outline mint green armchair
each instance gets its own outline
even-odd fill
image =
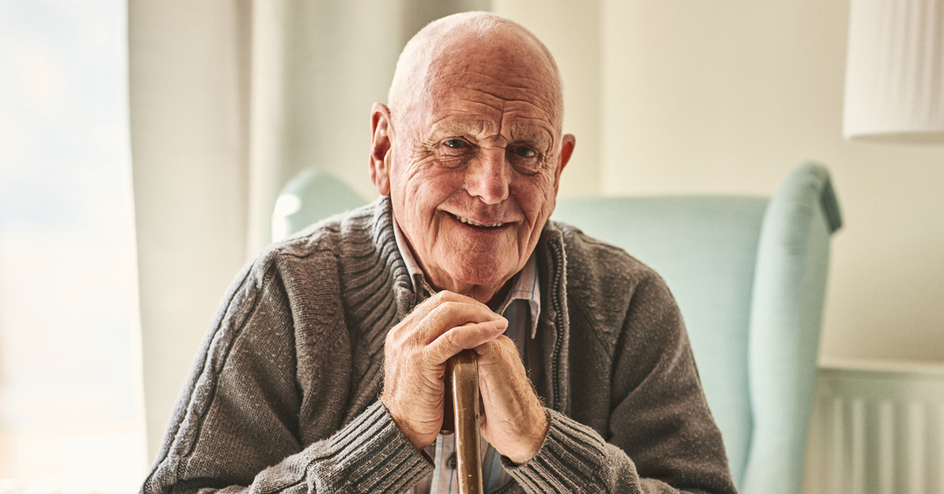
[[[675,295],[686,324],[709,405],[722,432],[735,481],[741,494],[800,493],[802,485],[805,449],[815,389],[818,346],[828,264],[830,235],[842,225],[840,213],[827,169],[813,164],[797,168],[771,198],[720,196],[561,198],[553,217],[578,226],[588,234],[617,245],[657,270]]]
[[[559,198],[553,218],[576,225],[591,235],[617,245],[657,270],[666,280],[680,306],[692,342],[700,374],[712,413],[721,428],[735,481],[741,494],[799,493],[802,485],[805,448],[814,395],[819,337],[829,255],[829,237],[842,223],[827,169],[817,165],[804,165],[795,170],[772,197],[703,196]],[[273,219],[276,240],[326,216],[367,202],[328,174],[307,171],[285,187]]]

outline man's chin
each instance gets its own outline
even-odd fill
[[[497,292],[505,282],[515,274],[514,264],[497,260],[491,258],[484,262],[480,259],[472,259],[464,258],[446,270],[457,289],[467,293],[470,289],[475,293],[490,292]],[[482,294],[473,298],[479,299]],[[487,298],[491,298],[490,293]]]

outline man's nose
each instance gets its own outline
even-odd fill
[[[467,169],[466,187],[469,194],[480,199],[487,204],[497,204],[508,198],[509,193],[510,175],[511,170],[505,160],[505,148],[491,148],[484,151]]]

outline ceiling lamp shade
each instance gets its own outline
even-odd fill
[[[844,138],[884,141],[944,143],[944,0],[851,0],[843,123]]]

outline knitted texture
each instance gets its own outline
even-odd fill
[[[377,397],[381,391],[385,333],[413,308],[412,282],[396,247],[389,199],[382,198],[368,206],[328,220],[268,249],[238,275],[208,332],[188,382],[175,411],[157,461],[141,490],[148,493],[192,492],[224,489],[228,492],[404,492],[434,469],[429,458],[409,444]],[[541,371],[532,376],[551,420],[547,438],[535,458],[522,465],[504,464],[515,481],[500,492],[734,492],[721,439],[705,402],[678,309],[659,276],[618,248],[593,240],[567,224],[547,224],[536,250],[542,298],[536,343]]]

